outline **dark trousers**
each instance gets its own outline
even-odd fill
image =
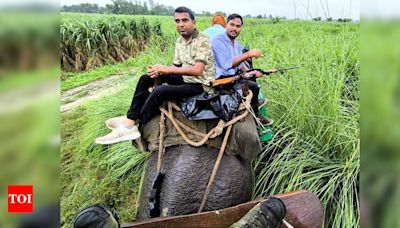
[[[160,85],[156,86],[152,93],[149,92],[149,88],[154,86],[155,79],[151,78],[146,74],[141,76],[138,83],[129,109],[127,115],[128,119],[135,120],[135,121],[139,120],[141,124],[145,124],[155,116],[160,113],[159,108],[161,104],[165,101],[173,100],[177,100],[193,96],[199,94],[203,92],[202,84],[198,83],[184,83],[182,75],[161,75],[159,78],[162,83],[168,83],[168,85]]]

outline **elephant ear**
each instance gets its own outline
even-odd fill
[[[227,155],[239,155],[243,159],[247,161],[251,161],[262,151],[262,147],[259,136],[258,137],[257,127],[253,118],[251,115],[247,115],[243,121],[237,121],[232,129],[231,137],[229,139],[228,144],[225,151]]]

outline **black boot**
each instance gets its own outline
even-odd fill
[[[285,205],[279,198],[272,197],[260,203],[255,206],[243,217],[238,221],[230,226],[232,228],[279,228],[285,215],[286,211]]]

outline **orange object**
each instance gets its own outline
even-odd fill
[[[226,23],[223,15],[217,14],[219,15],[215,15],[212,20],[212,25],[219,24],[223,26],[224,28],[226,25]]]

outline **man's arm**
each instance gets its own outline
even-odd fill
[[[203,73],[205,66],[206,65],[202,62],[198,61],[199,62],[196,61],[193,67],[186,67],[168,66],[166,67],[160,71],[160,74],[175,74],[191,76],[201,76]]]
[[[178,41],[177,41],[175,45],[174,55],[173,60],[173,65],[177,66],[181,66],[182,64],[182,63],[180,59],[178,48],[179,48]]]
[[[233,60],[232,64],[232,68],[236,67],[249,58],[247,54],[247,52],[239,56],[234,57]],[[241,67],[241,71],[242,69],[244,67]]]
[[[221,39],[215,38],[212,42],[212,47],[214,55],[215,60],[219,63],[219,66],[225,70],[229,70],[230,69],[238,66],[247,59],[250,58],[255,57],[259,57],[261,56],[261,52],[257,49],[253,49],[239,56],[233,58],[229,58],[226,53],[229,51],[228,46],[227,48],[225,44]]]
[[[241,55],[233,58],[232,68],[237,66],[241,64],[243,62],[249,58],[253,58],[253,57],[257,58],[261,56],[262,52],[257,49],[253,49],[249,51],[244,53]]]
[[[200,76],[204,73],[203,72],[205,66],[203,62],[195,62],[194,66],[188,67],[167,66],[156,64],[158,65],[150,66],[148,70],[148,74],[150,77],[155,78],[159,76],[159,75],[168,74],[174,74],[190,76]]]

